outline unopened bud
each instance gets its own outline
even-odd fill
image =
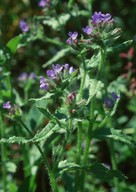
[[[75,100],[76,96],[76,92],[75,91],[71,93],[68,95],[68,99],[71,103],[72,102]]]
[[[71,112],[74,114],[76,112],[75,108],[74,110],[73,108]]]
[[[115,28],[112,32],[111,35],[115,36],[119,36],[122,32],[123,31],[119,28]]]

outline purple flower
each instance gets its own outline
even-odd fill
[[[68,69],[69,68],[69,64],[64,64],[63,67],[64,65],[64,69]]]
[[[26,72],[24,72],[20,74],[18,78],[19,81],[22,81],[26,80],[28,76]]]
[[[102,14],[101,12],[94,12],[93,16],[92,17],[92,23],[96,24],[100,23],[103,19]]]
[[[52,68],[55,72],[60,73],[62,70],[63,68],[64,67],[59,64],[55,64],[57,65],[52,65]]]
[[[114,104],[113,100],[109,98],[105,98],[104,101],[105,106],[108,108],[112,108]]]
[[[19,28],[23,31],[21,32],[27,32],[29,30],[29,26],[28,25],[25,21],[26,20],[22,19],[19,24]]]
[[[76,70],[72,67],[70,67],[69,70],[69,74],[71,74]]]
[[[102,22],[106,22],[110,20],[111,19],[111,15],[109,13],[105,14],[103,14],[100,12],[95,12],[93,16],[92,17],[92,22],[93,24],[97,24]]]
[[[93,32],[91,31],[94,29],[89,26],[85,26],[87,27],[82,29],[84,33],[85,32],[88,36],[89,35]]]
[[[31,79],[35,79],[36,76],[35,75],[32,71],[31,73],[30,73],[28,78]]]
[[[115,92],[113,92],[112,91],[111,96],[113,100],[114,101],[115,101],[119,98],[121,97],[117,96]]]
[[[45,90],[47,90],[49,86],[49,84],[47,83],[45,78],[41,76],[40,79],[40,89]]]
[[[0,73],[3,69],[2,66],[1,68],[0,66]]]
[[[47,82],[46,81],[46,80],[42,75],[40,78],[40,84]]]
[[[40,84],[40,89],[45,90],[47,90],[49,86],[49,84],[47,83],[44,83]]]
[[[66,41],[67,44],[71,45],[72,43],[72,39],[69,37]]]
[[[77,32],[72,32],[74,33],[70,32],[68,34],[72,40],[75,40],[77,38],[78,34]]]
[[[108,13],[106,14],[102,14],[103,21],[107,22],[108,21],[111,19],[111,15]]]
[[[53,70],[47,70],[46,75],[47,73],[47,76],[51,79],[55,79],[57,76],[56,72]]]
[[[39,7],[45,7],[47,3],[47,0],[40,0],[38,4]]]
[[[3,108],[6,109],[10,109],[11,107],[10,101],[7,101],[4,105],[3,103]]]

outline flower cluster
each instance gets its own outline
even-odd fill
[[[45,90],[50,90],[51,88],[55,88],[59,82],[60,82],[64,81],[62,80],[68,78],[75,70],[74,68],[69,66],[69,64],[59,65],[61,64],[55,64],[57,65],[52,65],[52,69],[51,70],[47,70],[46,72],[47,78],[44,78],[42,75],[40,78],[40,89]]]
[[[114,105],[116,101],[116,100],[120,98],[120,96],[119,96],[114,92],[112,92],[110,97],[106,97],[104,100],[104,107],[108,108],[106,109],[111,109]]]
[[[69,38],[65,42],[71,46],[76,45],[80,45],[84,43],[84,44],[86,43],[87,44],[93,42],[97,42],[97,43],[101,42],[101,41],[106,43],[108,39],[108,38],[112,37],[114,39],[118,38],[120,36],[121,30],[117,29],[118,28],[113,29],[114,23],[114,21],[109,13],[104,14],[101,12],[94,12],[94,13],[90,22],[90,25],[86,25],[88,26],[82,28],[83,32],[86,34],[88,39],[87,40],[83,38],[83,35],[79,40],[77,39],[78,35],[78,32],[69,32],[68,34]]]
[[[109,13],[105,14],[104,14],[100,12],[95,12],[92,17],[92,21],[91,21],[94,25],[98,25],[96,24],[101,23],[106,22],[106,23],[110,21],[111,19],[111,15]]]

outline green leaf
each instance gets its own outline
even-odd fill
[[[136,96],[134,97],[130,100],[128,105],[127,108],[131,111],[135,113],[136,111]]]
[[[68,162],[67,160],[63,160],[65,161],[60,161],[58,167],[60,171],[59,170],[59,174],[62,174],[67,171],[71,171],[74,170],[74,171],[80,168],[80,166],[72,162]]]
[[[59,162],[58,169],[60,170],[59,172],[60,174],[64,174],[65,172],[69,172],[79,170],[79,169],[90,173],[94,175],[95,175],[95,177],[100,179],[104,181],[108,181],[109,179],[113,179],[113,177],[115,177],[121,180],[127,179],[126,178],[126,176],[122,174],[119,170],[114,170],[110,169],[107,165],[97,162],[95,162],[91,164],[83,166],[78,165],[72,162],[69,162],[66,160]]]
[[[55,94],[53,93],[48,93],[50,92],[46,93],[46,95],[40,98],[30,98],[29,101],[35,102],[39,102],[43,100],[45,101],[51,98],[53,98],[51,97]]]
[[[99,52],[95,54],[90,58],[92,59],[88,59],[85,61],[86,63],[87,70],[88,69],[94,68],[98,66],[101,60],[101,53]]]
[[[43,122],[43,118],[44,118],[43,114],[41,114],[41,112],[35,107],[33,105],[27,114],[26,119],[26,125],[32,129],[30,130],[33,130],[37,127]]]
[[[112,128],[111,129],[105,128],[100,128],[102,129],[97,129],[93,131],[93,137],[101,140],[105,139],[109,139],[107,138],[122,142],[131,146],[132,147],[136,147],[136,143],[134,141],[131,137],[126,135],[120,130],[116,130]]]
[[[2,50],[0,48],[0,64],[3,64],[6,60],[6,54],[5,56],[6,53]]]
[[[9,171],[7,172],[15,173],[17,167],[15,163],[11,162],[7,162],[5,165],[7,170]]]
[[[91,98],[99,92],[101,91],[101,90],[104,86],[104,84],[100,81],[95,80],[97,79],[90,79],[89,93],[89,97],[87,101],[87,104],[90,102]]]
[[[130,46],[132,44],[133,40],[129,40],[127,41],[126,41],[122,43],[117,46],[112,47],[108,48],[107,52],[110,53],[112,52],[113,53],[117,51],[121,51],[121,50],[126,48]]]
[[[110,111],[110,116],[113,116],[116,112],[118,105],[118,104],[120,100],[120,98],[118,98],[115,102],[114,106],[111,112]]]
[[[22,144],[27,143],[33,141],[31,139],[27,139],[23,137],[11,136],[13,137],[6,138],[2,138],[0,139],[0,143],[17,143]]]
[[[112,170],[108,167],[107,166],[107,165],[97,162],[94,163],[88,167],[89,171],[92,173],[98,178],[102,180],[107,181],[114,178],[115,177],[121,180],[123,180],[127,178],[126,176],[122,174],[119,170]]]
[[[36,134],[32,140],[34,141],[32,142],[38,142],[44,140],[45,143],[53,134],[56,134],[56,132],[59,132],[60,135],[61,132],[65,132],[65,130],[64,129],[60,129],[62,128],[57,124],[52,123],[48,123],[46,127],[44,127],[41,131]]]
[[[9,48],[12,54],[15,54],[16,51],[22,38],[22,35],[18,35],[20,36],[17,36],[11,39],[6,45],[7,48]]]
[[[64,49],[63,49],[57,52],[52,58],[53,59],[51,59],[44,64],[43,67],[44,68],[56,62],[67,54],[71,51],[71,48],[66,48]]]
[[[69,14],[60,14],[62,15],[58,16],[58,18],[54,17],[48,17],[50,16],[45,17],[44,21],[43,19],[43,24],[47,25],[51,27],[53,27],[51,28],[58,31],[62,29],[60,27],[66,24],[67,21],[69,20],[70,16]]]

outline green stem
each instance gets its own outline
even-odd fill
[[[78,122],[78,128],[77,143],[77,163],[79,166],[81,162],[82,148],[82,122]],[[79,178],[80,171],[78,170],[76,171],[75,182],[75,191],[78,191],[78,189],[80,181],[80,176]]]
[[[90,117],[90,120],[87,132],[86,133],[86,138],[85,149],[83,159],[83,166],[87,165],[88,161],[88,157],[89,153],[90,144],[92,136],[93,125],[94,121],[94,105],[95,103],[94,96],[91,101]],[[83,172],[81,178],[81,191],[83,192],[84,190],[85,176],[85,172]]]
[[[114,145],[114,141],[113,140],[109,140],[109,144],[111,156],[112,169],[115,170],[117,170],[117,166],[115,154]],[[116,188],[116,192],[120,192],[119,183],[117,178],[115,178],[113,179],[115,188]]]
[[[86,74],[86,66],[85,59],[85,55],[82,54],[81,59],[82,57],[83,71],[83,77],[81,79],[81,83],[79,92],[79,96],[78,100],[81,100],[82,99],[84,84],[85,86]],[[81,69],[82,69],[82,68],[81,67]],[[81,72],[82,74],[82,71]]]
[[[104,52],[106,51],[101,48],[100,49],[101,55],[101,62],[99,63],[98,70],[96,77],[97,80],[101,79],[102,74],[104,69],[103,64],[104,66],[105,57],[106,53]]]
[[[47,168],[48,173],[50,181],[51,187],[53,191],[54,192],[58,192],[56,181],[53,173],[48,162],[47,158],[42,150],[40,145],[38,144],[40,143],[34,143],[39,151],[44,161]],[[19,121],[21,125],[25,128],[30,135],[31,136],[33,136],[32,132],[30,131],[28,127],[24,124],[24,122],[20,119]]]
[[[68,9],[70,10],[72,7],[74,3],[74,0],[69,0],[67,4]]]
[[[107,121],[109,117],[109,115],[106,115],[102,122],[98,125],[98,128],[101,128]]]
[[[6,151],[6,144],[5,143],[1,143],[1,151],[2,155],[1,153],[2,157],[1,155],[2,161],[2,171],[3,185],[3,192],[7,192],[7,178],[6,163],[7,156]],[[5,136],[5,127],[3,121],[3,116],[1,112],[0,116],[1,128],[1,137],[4,138]]]

